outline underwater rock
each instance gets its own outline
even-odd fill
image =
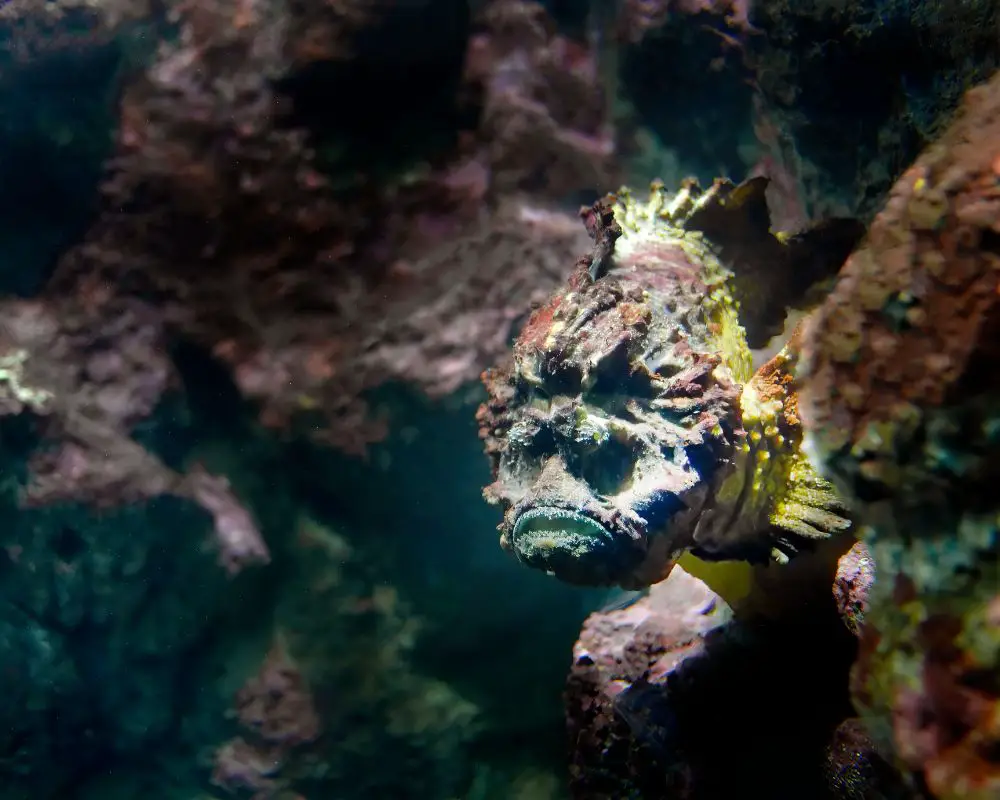
[[[832,800],[909,797],[901,791],[901,779],[850,722],[853,714],[847,694],[847,678],[857,641],[840,623],[830,600],[803,618],[742,623],[732,618],[724,602],[698,580],[676,567],[667,580],[651,588],[649,595],[627,609],[593,614],[586,622],[576,645],[566,696],[571,755],[571,795],[577,800],[604,798],[684,798],[692,800],[742,796],[750,785],[762,796]]]
[[[8,670],[0,716],[0,747],[8,758],[0,766],[0,798],[158,796],[160,783],[190,789],[213,776],[238,796],[278,797],[286,787],[320,787],[341,796],[356,789],[377,796],[453,797],[470,781],[467,751],[479,727],[477,709],[448,684],[418,672],[410,658],[420,624],[368,554],[355,553],[342,539],[314,524],[297,525],[284,463],[269,462],[253,452],[272,449],[250,435],[221,456],[228,472],[218,472],[218,443],[205,433],[195,442],[188,427],[206,422],[170,419],[206,413],[185,405],[189,376],[180,376],[154,308],[98,291],[72,301],[10,301],[0,304],[0,411],[5,481],[0,488],[0,509],[7,519],[0,542],[0,657]],[[149,447],[179,433],[186,442],[168,442],[169,456]],[[266,545],[257,519],[267,523],[273,546]],[[231,721],[222,713],[233,694],[236,704]],[[206,765],[197,754],[215,749],[215,761]],[[399,766],[391,771],[377,769],[386,758]],[[250,566],[270,564],[266,575]]]
[[[850,717],[838,726],[826,751],[825,782],[829,788],[828,796],[840,800],[919,800],[920,795],[892,765],[891,757],[887,757],[870,735],[862,720]]]
[[[1000,8],[994,0],[888,2],[877,0],[625,0],[619,4],[619,29],[628,44],[620,53],[622,95],[634,109],[634,120],[656,141],[655,148],[683,164],[683,174],[767,175],[773,182],[775,218],[780,230],[793,230],[805,222],[836,213],[871,219],[900,173],[947,124],[965,91],[1000,66]],[[673,177],[659,171],[643,174],[642,179]]]
[[[672,185],[691,175],[706,183],[719,174],[745,178],[763,154],[753,128],[753,71],[746,63],[747,39],[754,30],[749,24],[746,0],[625,0],[607,5],[617,8],[617,18],[607,47],[614,49],[607,62],[618,72],[616,109],[622,131],[622,144],[632,185],[641,185],[656,177]],[[792,229],[781,224],[780,230]]]
[[[247,566],[268,562],[269,552],[253,518],[222,478],[197,467],[185,473],[174,469],[132,436],[152,416],[164,395],[178,390],[157,314],[139,302],[104,304],[98,295],[70,300],[0,302],[0,425],[4,481],[0,490],[0,505],[5,521],[0,539],[0,657],[6,668],[4,701],[0,704],[0,797],[62,797],[100,765],[141,760],[159,750],[191,707],[201,647],[207,634],[227,612],[236,573]]]
[[[596,54],[583,43],[558,34],[553,21],[539,3],[520,0],[490,0],[476,19],[476,29],[469,42],[465,71],[465,80],[482,92],[482,119],[478,134],[485,152],[483,160],[492,174],[492,189],[498,193],[529,192],[534,197],[564,198],[574,193],[618,184],[616,139],[606,111],[614,100],[605,96]]]
[[[938,798],[995,798],[1000,792],[1000,687],[996,681],[1000,671],[1000,516],[996,488],[1000,473],[1000,213],[1000,75],[968,93],[953,125],[902,175],[862,245],[846,263],[835,289],[806,328],[800,409],[815,461],[851,502],[862,524],[861,533],[879,569],[863,627],[861,651],[854,675],[854,697],[865,720],[880,740],[894,743],[896,756]]]
[[[869,605],[869,595],[875,580],[876,566],[864,542],[855,542],[849,551],[839,558],[833,586],[834,598],[842,618],[850,630],[855,634],[859,633]]]
[[[170,494],[197,503],[214,518],[219,562],[232,574],[249,565],[268,562],[268,550],[252,518],[233,495],[224,479],[194,465],[186,474],[176,472],[129,435],[134,427],[153,413],[162,396],[178,382],[166,348],[162,322],[153,308],[139,302],[111,301],[109,295],[99,293],[86,298],[83,305],[68,301],[7,301],[0,305],[0,416],[25,415],[40,441],[27,455],[18,502],[24,508],[37,508],[66,503],[83,503],[97,509],[116,508]]]
[[[649,595],[625,610],[593,614],[586,621],[573,653],[573,665],[567,684],[566,703],[571,755],[570,780],[573,797],[628,797],[630,793],[621,790],[622,784],[643,767],[629,765],[632,735],[629,723],[616,709],[618,696],[663,658],[663,673],[690,653],[699,653],[704,651],[704,634],[723,623],[730,614],[727,604],[699,581],[677,567],[667,580],[651,588]]]
[[[247,2],[216,0],[202,4],[169,3],[165,10],[177,36],[164,37],[146,69],[126,76],[113,155],[108,161],[97,218],[80,244],[62,255],[49,288],[61,294],[79,293],[95,282],[155,303],[174,335],[210,351],[228,367],[244,395],[259,401],[264,424],[357,454],[385,435],[385,422],[369,408],[364,395],[382,384],[405,381],[436,397],[476,380],[483,367],[501,355],[523,310],[551,289],[584,236],[552,203],[591,180],[583,167],[593,165],[603,176],[615,153],[605,133],[588,51],[555,34],[538,5],[514,2],[491,3],[474,29],[463,1],[400,4]],[[339,101],[331,111],[330,86]],[[427,35],[410,36],[415,25]]]
[[[621,0],[618,23],[628,41],[635,42],[641,41],[643,37],[667,24],[672,20],[686,16],[704,15],[723,19],[735,31],[745,31],[750,28],[749,13],[751,3],[746,0]]]
[[[250,740],[240,737],[225,743],[216,752],[212,783],[232,793],[248,790],[256,797],[265,798],[275,795],[279,788],[278,777],[292,750],[315,741],[321,733],[320,722],[310,688],[301,672],[281,642],[276,642],[262,663],[259,673],[248,680],[236,696],[236,715]]]
[[[994,0],[887,2],[883,0],[753,0],[749,19],[754,32],[742,38],[755,96],[754,128],[767,156],[794,178],[809,219],[832,211],[857,215],[867,220],[876,212],[900,173],[947,125],[965,91],[1000,67],[1000,8]]]
[[[305,516],[297,520],[283,566],[285,574],[274,590],[272,640],[257,669],[235,693],[232,715],[236,724],[233,736],[215,748],[212,782],[239,797],[267,798],[288,796],[457,798],[470,779],[469,749],[485,723],[477,707],[448,684],[423,674],[414,662],[412,652],[420,636],[422,624],[385,574],[380,574],[362,548],[356,548],[336,532]]]
[[[192,797],[207,791],[210,773],[240,792],[416,797],[509,797],[555,781],[561,733],[559,650],[565,651],[582,614],[579,599],[567,591],[542,625],[498,658],[495,644],[556,592],[521,590],[488,556],[463,574],[486,577],[487,592],[468,604],[467,585],[405,562],[396,531],[378,530],[389,477],[375,468],[363,479],[379,496],[375,508],[349,495],[358,461],[338,460],[341,471],[309,476],[325,510],[366,519],[350,536],[371,545],[353,550],[314,526],[297,527],[303,454],[336,461],[325,444],[357,454],[384,431],[361,394],[384,383],[411,382],[410,409],[439,415],[413,453],[437,449],[443,465],[423,491],[437,493],[470,442],[469,420],[419,396],[453,397],[508,348],[511,331],[534,301],[541,301],[589,242],[576,217],[547,201],[496,192],[491,158],[519,184],[524,176],[512,149],[489,149],[494,130],[480,124],[482,83],[489,83],[496,126],[518,133],[504,118],[502,74],[522,53],[494,30],[484,74],[462,73],[471,29],[463,1],[394,4],[213,0],[149,4],[161,28],[146,31],[153,58],[122,72],[115,140],[85,240],[62,255],[56,274],[35,303],[0,303],[0,410],[6,468],[0,508],[15,518],[3,535],[2,657],[10,671],[0,715],[0,797]],[[537,21],[546,36],[525,50],[546,76],[526,75],[516,86],[531,103],[567,103],[536,122],[559,140],[566,124],[565,146],[588,148],[588,55]],[[240,712],[264,682],[282,694],[263,716],[309,711],[313,733],[281,747]],[[430,520],[426,498],[391,510],[398,530],[424,527],[437,544],[463,524],[450,493],[439,505],[450,521]],[[448,653],[433,661],[411,603],[428,608]],[[468,627],[468,612],[510,592],[517,586],[519,601]],[[537,680],[518,705],[495,700],[494,675],[507,687]],[[12,41],[34,68],[54,41]],[[525,758],[510,732],[546,739]],[[465,692],[503,708],[482,712]],[[409,570],[410,585],[398,590],[396,568]],[[420,581],[437,583],[432,600],[419,592]],[[420,113],[435,119],[429,133],[418,125]],[[256,410],[279,436],[254,424]],[[15,19],[31,3],[11,0]],[[41,3],[57,16],[69,3]],[[529,761],[535,777],[515,774]]]
[[[0,102],[7,111],[0,137],[0,183],[5,187],[0,200],[0,250],[5,254],[0,267],[0,293],[25,297],[37,294],[51,275],[63,251],[77,241],[92,222],[105,160],[112,154],[117,95],[124,74],[143,49],[131,30],[126,28],[113,2],[39,2],[35,0],[11,0],[0,4]]]
[[[808,304],[810,289],[835,271],[861,234],[858,223],[836,219],[789,238],[772,235],[765,195],[767,180],[758,178],[738,186],[720,179],[706,192],[689,180],[673,195],[655,183],[647,200],[624,189],[581,213],[595,243],[591,254],[580,259],[567,285],[533,313],[515,342],[511,361],[483,375],[490,396],[477,415],[495,480],[483,494],[505,510],[500,542],[522,562],[571,583],[639,587],[661,581],[679,555],[689,551],[708,560],[780,561],[850,527],[843,504],[829,485],[813,471],[801,451],[793,377],[796,357],[795,342],[754,373],[750,348],[763,346],[783,326],[788,308]]]

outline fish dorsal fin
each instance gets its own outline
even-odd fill
[[[854,218],[834,217],[816,222],[795,235],[777,235],[784,244],[788,278],[791,282],[788,295],[795,299],[789,306],[800,310],[817,305],[829,291],[842,265],[860,242],[866,231],[862,222]]]
[[[806,308],[815,303],[863,235],[865,226],[857,220],[842,218],[825,220],[791,236],[773,232],[766,197],[768,178],[759,176],[737,184],[720,178],[700,198],[683,223],[685,229],[699,232],[717,249],[720,259],[731,272],[731,291],[750,347],[757,350],[782,331],[789,310]]]
[[[615,219],[614,208],[618,198],[613,194],[608,194],[592,206],[581,208],[579,214],[589,234],[594,241],[592,252],[582,260],[592,281],[596,281],[605,274],[611,267],[615,243],[622,236],[622,229]]]

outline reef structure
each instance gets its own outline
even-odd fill
[[[904,782],[874,745],[853,713],[847,690],[847,678],[857,639],[842,625],[843,609],[837,609],[830,592],[798,606],[808,614],[748,623],[732,616],[723,599],[678,566],[669,576],[628,608],[599,611],[587,619],[576,644],[565,694],[570,756],[570,795],[576,800],[607,798],[709,800],[743,795],[748,784],[758,788],[761,796],[826,800],[912,800]],[[774,768],[775,752],[781,752],[781,768]]]
[[[800,408],[814,460],[851,503],[878,568],[853,677],[854,700],[874,733],[893,744],[897,756],[916,782],[940,798],[996,798],[1000,793],[1000,512],[995,489],[1000,473],[1000,124],[1000,76],[969,92],[952,126],[901,176],[864,242],[845,265],[836,288],[806,326]]]

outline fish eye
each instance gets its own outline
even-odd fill
[[[551,360],[543,366],[544,379],[547,386],[551,386],[557,394],[573,395],[579,392],[583,379],[583,374],[577,365],[564,361]]]
[[[634,445],[610,437],[598,446],[579,454],[577,460],[578,475],[599,495],[612,495],[620,493],[631,476],[635,465],[636,457]]]
[[[531,432],[532,434],[526,448],[529,454],[533,456],[541,456],[553,453],[556,449],[556,444],[554,435],[551,429],[546,426],[539,426]]]

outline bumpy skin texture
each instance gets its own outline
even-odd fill
[[[861,655],[854,674],[856,701],[883,737],[893,739],[899,757],[937,797],[994,798],[1000,794],[1000,592],[997,485],[1000,474],[1000,234],[1000,77],[969,93],[955,123],[899,180],[864,244],[847,262],[837,288],[813,319],[807,332],[802,411],[817,461],[854,502],[879,571],[864,628]]]
[[[781,328],[785,307],[801,299],[801,288],[845,257],[857,228],[843,222],[788,241],[770,234],[762,178],[737,187],[720,180],[706,193],[690,182],[672,197],[658,184],[644,203],[623,190],[582,213],[596,244],[591,255],[580,260],[566,288],[534,312],[515,344],[511,365],[484,374],[490,397],[478,415],[497,479],[484,494],[505,507],[501,541],[524,562],[572,583],[646,586],[663,578],[679,554],[689,550],[708,559],[784,560],[804,543],[848,527],[837,497],[802,459],[792,373],[794,350],[781,353],[754,375],[748,344],[760,345]],[[773,293],[764,282],[765,275],[775,276]]]

